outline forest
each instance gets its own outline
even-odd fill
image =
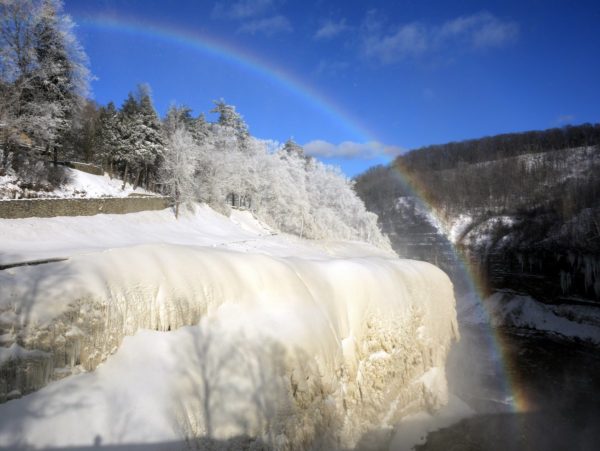
[[[353,189],[354,182],[343,175],[338,169],[324,164],[304,154],[302,147],[290,139],[282,145],[253,138],[247,124],[233,105],[217,100],[210,112],[217,115],[216,122],[207,121],[203,113],[194,116],[190,107],[173,104],[164,117],[160,118],[153,105],[150,87],[142,84],[130,93],[118,109],[113,102],[101,106],[89,97],[90,76],[86,54],[74,34],[74,23],[62,10],[62,2],[50,0],[25,0],[0,2],[0,182],[0,198],[31,197],[65,183],[67,172],[61,164],[67,160],[99,164],[105,171],[127,183],[171,196],[178,215],[181,206],[194,201],[204,202],[225,214],[232,205],[250,208],[261,220],[279,230],[310,238],[362,239],[384,246],[388,243],[378,230],[376,216],[367,211]]]
[[[539,131],[529,131],[517,133],[510,133],[450,143],[427,146],[412,150],[399,158],[396,163],[411,172],[417,171],[451,169],[463,164],[479,163],[514,157],[526,154],[536,154],[569,148],[587,147],[600,144],[600,124],[591,124],[587,123],[575,126],[571,125]]]
[[[567,222],[584,210],[597,207],[600,196],[600,156],[597,148],[600,143],[600,124],[585,124],[541,131],[510,134],[417,149],[399,157],[388,166],[379,166],[370,169],[357,178],[357,188],[362,198],[373,211],[382,212],[390,199],[417,194],[422,195],[441,216],[451,217],[466,212],[477,215],[522,214],[543,213],[562,223]],[[581,247],[589,248],[589,243],[581,242]]]

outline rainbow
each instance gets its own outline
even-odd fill
[[[324,95],[292,74],[280,68],[245,49],[240,49],[221,39],[204,34],[183,30],[172,25],[143,22],[125,18],[106,15],[94,15],[74,18],[79,26],[104,32],[108,31],[139,36],[170,43],[196,51],[208,57],[226,62],[238,70],[246,72],[271,83],[286,92],[290,93],[303,102],[331,119],[345,130],[365,142],[370,141],[376,141],[373,134],[362,125],[359,120],[348,113]]]
[[[486,287],[481,275],[476,273],[473,266],[467,259],[463,252],[460,251],[452,244],[453,251],[461,271],[465,275],[468,286],[468,292],[475,294],[477,298],[476,300],[486,317],[487,331],[485,347],[495,353],[494,358],[500,366],[498,370],[502,377],[500,382],[505,385],[501,388],[507,399],[496,400],[507,405],[513,413],[522,413],[534,411],[535,407],[527,395],[517,377],[518,372],[508,355],[508,345],[501,334],[491,326],[491,315],[482,299],[486,296]],[[396,166],[392,164],[393,173],[403,185],[427,207],[438,221],[443,224],[443,221],[432,206],[433,202],[428,198],[426,187],[419,184],[419,182]]]
[[[123,33],[166,42],[185,47],[209,57],[224,61],[238,70],[247,72],[267,81],[294,95],[330,118],[346,130],[359,137],[365,142],[378,141],[359,121],[321,93],[292,74],[246,50],[238,49],[229,43],[215,37],[195,32],[183,30],[172,25],[146,22],[107,15],[93,15],[95,16],[76,17],[76,22],[83,27],[105,32]],[[526,395],[520,388],[520,384],[511,375],[515,374],[510,361],[506,356],[504,343],[499,335],[489,326],[490,349],[496,350],[502,365],[501,371],[506,384],[505,392],[511,394],[509,402],[512,412],[527,412],[533,408]],[[473,291],[481,304],[484,292],[477,276],[458,251],[454,250]],[[432,211],[431,203],[427,198],[425,189],[410,181],[406,174],[396,168],[396,174],[404,185]]]

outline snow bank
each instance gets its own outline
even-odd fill
[[[271,233],[266,229],[260,230],[256,225],[257,221],[250,215],[237,215],[230,219],[216,213],[207,206],[197,206],[190,212],[183,212],[179,220],[175,218],[170,209],[129,214],[100,215],[84,217],[31,218],[8,220],[0,220],[0,263],[5,263],[52,258],[63,258],[78,254],[149,243],[164,243],[188,245],[218,246],[229,243],[239,243],[258,238]]]
[[[247,434],[280,449],[352,447],[364,433],[423,409],[436,410],[448,401],[443,369],[448,350],[457,333],[452,285],[445,274],[428,263],[402,260],[365,244],[336,242],[309,242],[283,235],[273,236],[244,212],[227,219],[201,207],[177,222],[161,212],[143,213],[114,218],[104,217],[13,220],[29,226],[31,245],[43,247],[46,234],[57,237],[55,246],[42,252],[69,254],[68,261],[0,271],[0,332],[7,347],[20,346],[19,353],[42,351],[47,358],[28,372],[44,374],[54,367],[53,379],[83,369],[95,372],[70,376],[22,398],[0,405],[0,447],[17,445],[48,446],[90,445],[100,436],[103,444],[153,443],[202,437],[223,439]],[[3,387],[7,393],[17,389],[24,393],[19,380],[8,380]],[[25,255],[35,254],[23,234],[19,239]],[[103,228],[94,243],[85,241]],[[66,241],[74,232],[75,242]]]

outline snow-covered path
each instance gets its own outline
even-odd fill
[[[372,255],[375,249],[363,243],[312,242],[287,235],[274,235],[270,229],[260,223],[248,212],[234,210],[229,218],[216,213],[206,205],[196,205],[191,212],[183,212],[179,219],[175,219],[171,209],[122,215],[101,215],[80,217],[30,218],[22,219],[0,220],[0,264],[55,258],[66,258],[74,255],[145,244],[167,244],[218,247],[245,252],[265,252],[278,256],[302,255],[314,258],[322,257],[327,258],[337,254],[344,256]],[[380,251],[380,255],[395,255],[390,252]]]

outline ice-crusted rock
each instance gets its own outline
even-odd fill
[[[39,447],[90,444],[98,433],[105,443],[140,443],[203,437],[222,439],[248,435],[279,449],[331,448],[353,446],[366,431],[390,424],[417,410],[435,409],[446,402],[447,392],[443,370],[448,349],[458,334],[452,286],[447,276],[431,264],[375,255],[313,258],[285,257],[210,248],[161,244],[146,245],[75,256],[68,261],[40,266],[13,268],[1,275],[0,309],[2,334],[14,336],[14,346],[45,354],[49,366],[33,370],[47,376],[44,382],[64,376],[64,368],[84,368],[95,372],[68,377],[32,394],[0,406],[0,416],[11,420],[0,422],[0,447],[25,442]],[[25,386],[2,369],[4,394],[17,389],[24,393],[38,387]],[[125,432],[116,426],[118,418],[127,418],[131,425]],[[28,365],[28,358],[13,358],[10,365]]]

